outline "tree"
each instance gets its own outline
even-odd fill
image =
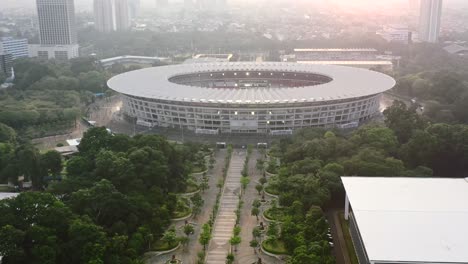
[[[96,93],[100,93],[104,92],[105,80],[104,76],[100,73],[96,71],[89,71],[91,72],[81,73],[79,74],[78,78],[80,82],[80,86],[82,90],[85,90],[90,91]]]
[[[62,164],[62,158],[60,153],[54,150],[45,153],[41,155],[40,160],[41,167],[46,171],[48,175],[56,176],[60,175],[61,172],[63,167]]]
[[[177,241],[177,236],[174,230],[169,230],[165,232],[162,238],[162,242],[163,241],[169,245],[170,247],[174,245]]]
[[[204,203],[204,201],[200,194],[198,193],[191,197],[191,201],[193,205],[193,213],[195,217],[201,212],[202,207]]]
[[[14,129],[4,124],[0,123],[0,142],[5,143],[16,143],[16,133]]]
[[[261,227],[254,227],[253,231],[252,229],[252,234],[255,239],[256,239],[260,238],[261,234],[262,234],[260,228]]]
[[[19,175],[24,174],[26,178],[32,181],[33,189],[39,190],[43,188],[43,179],[44,173],[41,167],[40,160],[40,155],[37,149],[31,145],[27,144],[19,147],[16,151],[16,159],[18,163],[18,169]]]
[[[254,253],[256,250],[255,250],[259,245],[259,244],[257,240],[253,239],[254,240],[251,240],[249,244],[251,248],[252,247],[254,249]]]
[[[0,244],[0,255],[5,257],[8,260],[16,260],[18,261],[24,257],[25,253],[22,247],[23,242],[25,234],[22,230],[17,229],[13,226],[9,225],[6,225],[0,228],[0,237],[2,237]]]
[[[193,225],[189,224],[185,224],[187,225],[184,225],[184,230],[183,230],[185,235],[188,237],[193,234],[194,234],[194,230],[195,232]]]
[[[279,233],[279,228],[277,223],[273,221],[273,222],[270,223],[268,227],[267,234],[269,236],[273,236],[277,237]]]
[[[385,117],[385,122],[386,126],[393,130],[398,139],[400,143],[406,143],[411,136],[414,130],[420,130],[425,128],[426,124],[420,116],[416,113],[415,108],[408,108],[404,102],[398,101],[394,101],[392,106],[386,109],[383,113]]]
[[[230,253],[229,253],[226,258],[226,262],[227,264],[231,264],[234,263],[235,258],[234,254]]]
[[[262,186],[264,186],[267,182],[267,181],[266,177],[261,177],[259,181]]]
[[[255,208],[259,208],[261,205],[261,203],[259,199],[256,199],[252,202],[252,206]]]
[[[259,220],[258,216],[260,212],[259,208],[255,207],[254,206],[251,210],[251,214],[254,216],[255,216],[257,221]]]
[[[230,238],[229,243],[230,241],[231,246],[234,246],[236,252],[237,250],[237,244],[238,246],[241,242],[241,237],[239,236],[234,236]]]
[[[242,188],[245,192],[245,190],[250,182],[250,179],[247,177],[243,176],[242,178],[241,176],[241,182]]]
[[[206,247],[211,239],[211,228],[209,224],[204,224],[202,228],[202,231],[199,238],[199,243],[203,246],[204,250],[205,251],[206,251]]]
[[[262,189],[263,191],[263,185],[259,184],[258,183],[255,187],[255,188],[257,191],[260,196]]]

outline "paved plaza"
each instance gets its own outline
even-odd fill
[[[239,202],[239,195],[241,191],[241,186],[240,182],[242,169],[246,154],[245,151],[240,152],[236,151],[233,151],[230,165],[228,170],[224,188],[221,198],[219,212],[215,222],[211,241],[207,253],[206,264],[225,264],[226,260],[226,257],[230,251],[230,245],[229,241],[233,234],[233,230],[236,223],[236,216],[235,211]]]

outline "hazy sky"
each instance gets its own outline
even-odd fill
[[[318,3],[328,2],[342,4],[340,5],[347,6],[375,5],[378,3],[379,6],[386,5],[407,4],[409,0],[306,0],[308,1]],[[16,8],[25,7],[34,8],[35,0],[0,0],[0,9],[7,8]],[[75,0],[76,9],[81,10],[86,9],[91,10],[93,0]],[[468,6],[468,0],[444,0],[444,4],[447,6]],[[143,7],[151,8],[155,8],[155,0],[141,0]],[[227,0],[230,2],[247,1],[245,0]],[[251,2],[258,1],[266,1],[264,0],[249,0],[246,2]],[[181,2],[184,0],[169,0],[172,2]],[[296,1],[294,0],[282,0],[285,1]]]

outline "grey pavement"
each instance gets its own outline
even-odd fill
[[[241,187],[240,181],[241,177],[241,172],[246,154],[244,151],[240,152],[235,150],[232,155],[231,161],[228,170],[223,193],[221,197],[219,210],[217,218],[216,218],[212,234],[212,239],[208,248],[206,260],[206,264],[225,264],[226,260],[226,257],[230,251],[230,245],[229,241],[232,236],[236,221],[236,216],[235,211],[239,201],[239,195]]]
[[[256,263],[260,257],[262,259],[262,263],[271,264],[279,264],[284,262],[272,257],[266,255],[262,253],[257,249],[255,250],[250,246],[250,242],[253,238],[252,232],[255,227],[262,221],[260,216],[258,223],[256,217],[251,215],[252,203],[255,199],[261,199],[261,197],[256,190],[255,187],[258,183],[259,179],[262,177],[261,172],[256,169],[256,160],[261,157],[257,150],[254,150],[249,161],[249,171],[250,183],[247,188],[243,197],[244,204],[241,215],[241,244],[239,245],[235,260],[239,264],[249,264]]]

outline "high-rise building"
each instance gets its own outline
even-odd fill
[[[0,38],[0,54],[11,54],[13,60],[19,58],[24,57],[28,57],[29,53],[28,46],[28,40],[26,39],[16,39],[9,37],[2,37],[4,38]]]
[[[130,21],[129,14],[128,1],[126,0],[114,0],[115,16],[115,28],[117,31],[121,31],[128,30],[130,27]]]
[[[29,45],[29,57],[37,57],[45,59],[52,59],[65,60],[78,57],[78,53],[79,47],[77,43],[76,23],[75,19],[74,0],[36,0],[39,26],[39,34],[40,44]]]
[[[140,0],[129,0],[128,6],[129,10],[130,19],[136,19],[134,18],[138,17],[140,11],[140,7],[141,5]]]
[[[74,5],[74,0],[37,0],[37,11],[39,24],[40,44],[45,45],[69,45],[77,43],[77,38]]]
[[[114,18],[114,9],[112,0],[94,0],[94,9],[95,27],[98,31],[105,32],[109,32],[113,31],[115,27]]]
[[[4,54],[0,53],[0,73],[1,73],[7,77],[11,74],[11,73],[13,58],[12,54]]]
[[[419,25],[419,38],[421,41],[435,43],[438,41],[441,23],[442,7],[443,0],[421,0],[420,14]]]

